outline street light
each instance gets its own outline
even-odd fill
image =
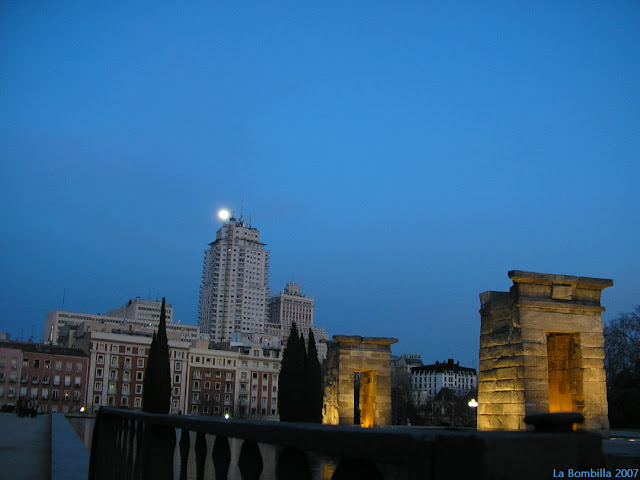
[[[475,398],[473,398],[468,402],[468,406],[472,408],[476,408],[478,407],[478,403]]]

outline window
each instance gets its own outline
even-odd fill
[[[112,356],[110,360],[111,367],[112,366],[117,366],[118,364],[118,357],[116,356]]]
[[[94,384],[94,390],[97,391],[101,391],[102,389],[102,382],[100,381],[96,381]]]
[[[131,346],[127,346],[125,349],[125,353],[130,354],[132,353],[132,348]]]
[[[129,393],[129,384],[123,384],[122,387],[122,394],[124,395],[128,395]]]
[[[104,364],[104,355],[100,354],[101,355],[97,355],[96,363],[99,364]]]
[[[134,405],[136,408],[140,408],[141,406],[141,399],[139,398],[135,398],[135,402]]]
[[[180,375],[174,375],[174,383],[180,383]]]
[[[216,371],[216,378],[221,378],[222,374],[221,376],[222,372],[220,371]]]
[[[175,362],[175,370],[177,371],[181,371],[181,362]]]
[[[205,381],[204,386],[205,389],[210,389],[211,387],[211,383],[209,381]]]
[[[96,368],[96,377],[98,378],[102,378],[103,374],[103,369],[101,368]]]
[[[70,394],[69,390],[64,390],[63,401],[69,401],[70,399]]]
[[[53,384],[55,386],[59,386],[60,384],[60,377],[59,375],[55,375],[54,377]]]
[[[142,381],[143,379],[143,373],[142,371],[138,371],[137,373],[136,371],[136,380],[138,381]]]
[[[138,355],[145,355],[145,348],[143,347],[138,347]]]
[[[72,362],[66,362],[65,368],[66,366],[66,371],[70,371],[72,370],[72,366],[73,366]]]
[[[28,381],[28,375],[26,374],[22,374],[21,377],[21,383],[27,383]]]
[[[215,402],[219,402],[220,400],[220,396],[219,394],[215,394],[214,396],[214,400]]]
[[[24,358],[22,362],[23,369],[24,367],[28,368],[29,366],[29,359],[25,358]]]
[[[199,380],[194,380],[193,385],[193,390],[199,390],[200,388],[200,384]]]
[[[143,388],[143,386],[141,385],[136,385],[135,388],[135,393],[138,394],[142,394]]]
[[[121,400],[121,405],[126,407],[127,405],[128,407],[128,397],[122,397]]]
[[[97,405],[98,404],[100,404],[100,396],[96,395],[95,394],[93,401],[94,399],[93,403]]]
[[[43,378],[42,383],[45,384],[49,384],[49,375],[43,375]]]
[[[45,369],[50,369],[51,365],[51,361],[49,360],[45,360],[44,365]]]
[[[198,402],[199,400],[199,393],[195,392],[194,391],[192,398],[192,399],[194,402]]]
[[[74,401],[76,402],[80,401],[81,397],[81,392],[79,391],[75,391],[74,394]]]
[[[220,390],[221,386],[221,383],[220,382],[216,382],[215,384],[215,388],[216,390]]]
[[[57,390],[53,390],[52,393],[52,400],[54,401],[58,401],[59,399],[59,391]]]
[[[71,384],[71,377],[69,376],[65,376],[64,379],[64,385],[65,387],[69,387]]]
[[[48,394],[48,390],[47,388],[43,388],[41,391],[41,399],[44,400],[48,400],[49,395]]]
[[[55,364],[55,370],[59,370],[58,371],[62,369],[62,362],[60,361],[56,361]]]
[[[180,388],[178,387],[174,387],[173,390],[173,394],[174,396],[178,396],[180,393]]]
[[[129,357],[125,357],[124,364],[124,368],[131,368],[131,358]]]
[[[144,359],[142,358],[138,358],[137,361],[137,367],[139,368],[143,368],[144,366]]]
[[[231,372],[226,372],[225,379],[228,380],[233,380],[233,373]]]
[[[119,352],[119,346],[117,345],[112,345],[111,350],[113,352]]]
[[[82,364],[81,362],[77,362],[76,365],[76,372],[81,372],[82,370]]]

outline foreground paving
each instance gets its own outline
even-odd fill
[[[15,480],[45,480],[50,479],[50,450],[51,422],[50,415],[40,415],[36,418],[19,418],[15,413],[0,413],[0,477]]]

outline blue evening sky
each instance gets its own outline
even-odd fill
[[[509,289],[508,269],[612,278],[615,286],[604,291],[605,320],[640,303],[640,5],[637,1],[459,2],[86,2],[4,1],[0,6],[0,218],[3,230],[0,247],[0,329],[20,338],[42,339],[46,312],[63,308],[96,314],[121,306],[130,298],[167,298],[183,323],[196,323],[204,251],[220,226],[214,211],[225,205],[249,217],[271,252],[270,285],[273,294],[295,279],[316,302],[316,324],[332,334],[398,337],[393,353],[421,353],[427,363],[452,357],[477,368],[480,291]]]

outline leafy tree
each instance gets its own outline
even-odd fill
[[[305,364],[304,392],[305,398],[306,421],[312,423],[322,423],[323,394],[322,385],[322,371],[318,357],[314,334],[311,328],[309,334],[307,352],[307,358]]]
[[[609,410],[609,419],[612,427],[640,427],[640,304],[630,313],[621,313],[604,327],[605,368],[607,377],[607,387]]]
[[[170,407],[171,384],[168,342],[166,331],[166,315],[165,298],[163,298],[161,308],[160,320],[157,333],[154,333],[152,338],[143,385],[143,411],[151,413],[158,413],[165,414],[169,413]]]
[[[305,420],[304,395],[305,354],[304,345],[300,340],[296,323],[293,321],[282,360],[280,373],[278,381],[278,402],[281,421],[300,422]]]

